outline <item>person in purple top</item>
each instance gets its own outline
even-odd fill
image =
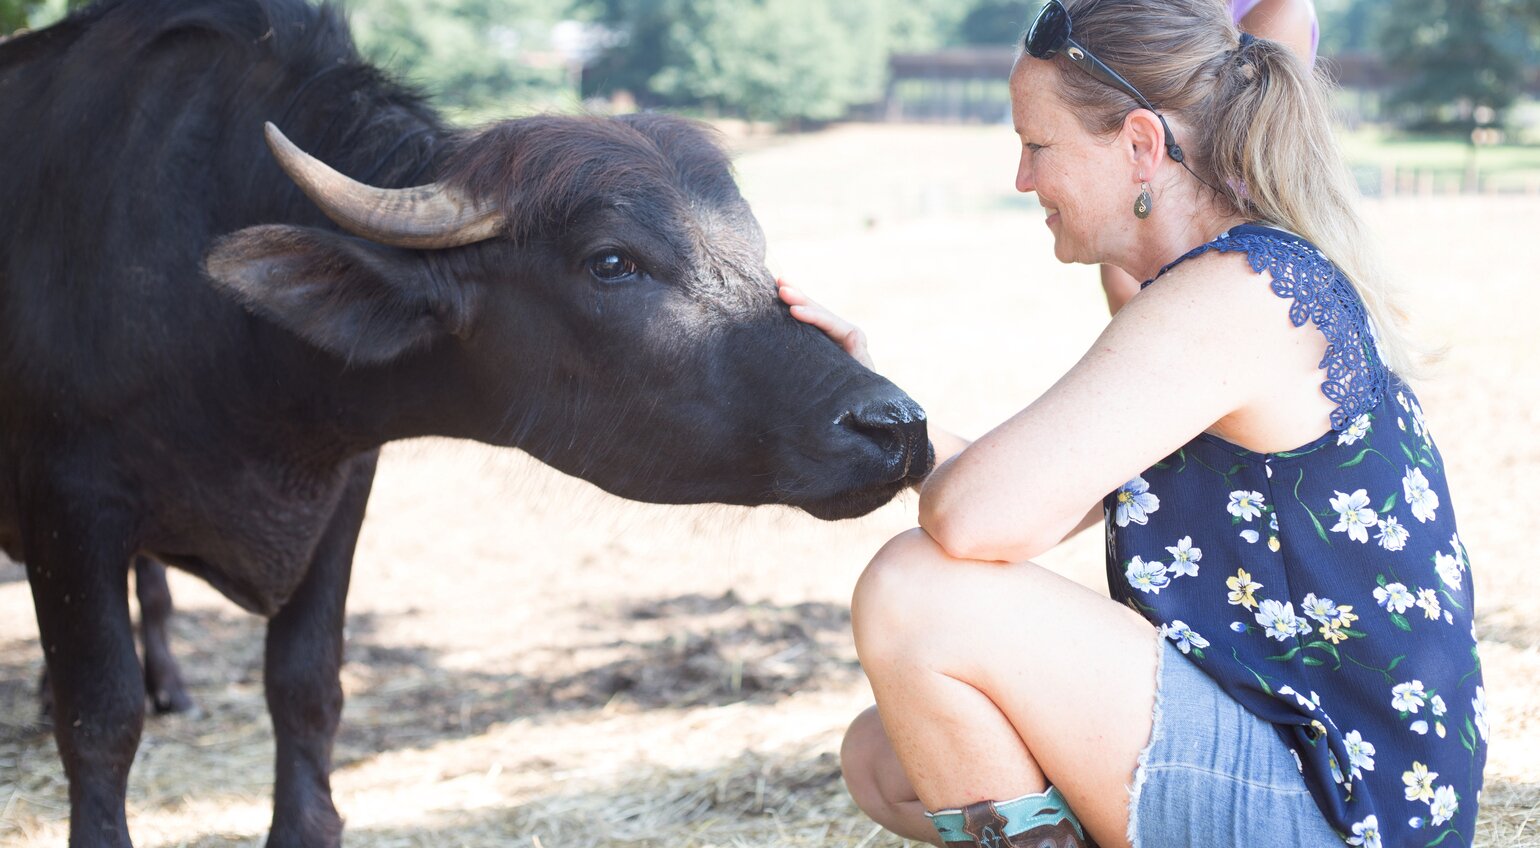
[[[939,845],[1182,848],[1331,846],[1471,846],[1490,731],[1473,621],[1473,572],[1430,423],[1408,381],[1417,361],[1334,136],[1325,88],[1285,44],[1242,32],[1218,0],[1048,0],[1029,31],[1011,75],[1013,120],[1022,146],[1015,187],[1038,196],[1059,261],[1117,265],[1143,281],[1076,365],[1039,398],[972,444],[931,426],[939,464],[921,489],[918,527],[889,541],[860,576],[851,605],[855,643],[878,703],[851,723],[841,754],[845,776],[856,805],[895,834]],[[1110,601],[1032,562],[1067,536],[1099,523],[1104,528]],[[783,283],[781,299],[870,367],[863,333]]]

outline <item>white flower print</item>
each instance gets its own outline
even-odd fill
[[[1395,685],[1392,689],[1392,707],[1403,712],[1416,713],[1426,703],[1427,697],[1423,683],[1419,680],[1412,681]]]
[[[1359,846],[1366,848],[1382,848],[1382,844],[1376,815],[1369,815],[1362,821],[1352,825],[1352,831],[1353,835],[1346,840],[1346,845]]]
[[[1306,616],[1324,624],[1338,618],[1337,606],[1333,600],[1328,598],[1319,598],[1313,593],[1308,593],[1301,604],[1301,610]]]
[[[1447,707],[1445,702],[1441,695],[1434,694],[1429,701],[1433,716],[1444,716],[1447,712]]]
[[[1135,556],[1130,561],[1126,570],[1126,579],[1132,587],[1146,593],[1158,594],[1161,589],[1169,585],[1170,579],[1165,565],[1156,561],[1143,561],[1141,557]]]
[[[1419,720],[1412,723],[1409,728],[1412,732],[1418,735],[1426,735],[1428,731],[1428,723],[1424,720]]]
[[[1452,589],[1460,590],[1462,582],[1462,577],[1458,562],[1455,557],[1439,552],[1435,552],[1435,569],[1441,581]]]
[[[1398,392],[1396,396],[1396,400],[1403,410],[1410,410],[1404,392]]]
[[[1425,417],[1422,409],[1416,400],[1411,400],[1410,405],[1413,421],[1413,428],[1416,435],[1426,441],[1429,435]]]
[[[1160,504],[1159,498],[1149,491],[1148,483],[1141,477],[1135,477],[1117,491],[1116,500],[1115,522],[1118,527],[1125,527],[1132,523],[1142,525],[1147,523],[1149,514],[1158,511]]]
[[[1296,617],[1293,622],[1294,628],[1294,635],[1302,637],[1310,635],[1313,628],[1309,620],[1302,617]]]
[[[1406,787],[1405,792],[1405,799],[1409,801],[1429,801],[1434,797],[1433,782],[1439,773],[1429,771],[1427,766],[1414,760],[1411,769],[1403,773],[1403,781]]]
[[[1344,785],[1345,779],[1337,760],[1334,754],[1329,754],[1328,760],[1331,776],[1335,783]]]
[[[1451,819],[1458,809],[1458,802],[1455,790],[1452,785],[1445,785],[1437,788],[1430,803],[1431,824],[1436,827]]]
[[[1229,513],[1248,522],[1262,515],[1262,508],[1265,499],[1260,492],[1244,490],[1237,490],[1230,493],[1227,508]]]
[[[1257,530],[1247,529],[1240,532],[1240,537],[1250,544],[1254,544],[1259,540],[1260,536]]]
[[[1416,606],[1423,609],[1427,620],[1437,620],[1440,616],[1441,606],[1435,590],[1428,588],[1418,589]]]
[[[1428,482],[1420,468],[1406,467],[1406,473],[1403,479],[1403,490],[1406,501],[1417,521],[1424,523],[1435,519],[1435,511],[1440,505],[1438,494],[1430,490]]]
[[[1202,556],[1201,549],[1192,546],[1190,536],[1181,538],[1175,546],[1165,548],[1173,556],[1169,568],[1174,576],[1197,576],[1199,569],[1198,564]]]
[[[1374,771],[1374,757],[1376,750],[1374,745],[1362,739],[1358,730],[1352,730],[1344,738],[1344,744],[1348,754],[1353,777],[1362,778],[1362,770]]]
[[[1238,569],[1236,576],[1227,578],[1226,584],[1229,589],[1228,596],[1228,602],[1232,605],[1239,605],[1249,609],[1254,609],[1258,606],[1254,596],[1256,590],[1262,588],[1261,584],[1252,581],[1250,574],[1243,569]]]
[[[1489,729],[1486,713],[1486,702],[1483,686],[1476,686],[1475,696],[1471,702],[1474,714],[1473,722],[1483,742],[1487,742]]]
[[[1172,640],[1183,654],[1188,654],[1192,648],[1202,649],[1209,646],[1210,642],[1198,634],[1180,620],[1175,620],[1169,624],[1161,626],[1161,635]]]
[[[1455,553],[1455,557],[1462,572],[1468,569],[1468,564],[1464,547],[1461,543],[1457,533],[1453,533],[1451,537],[1450,544]]]
[[[1300,634],[1302,626],[1307,633],[1310,626],[1296,616],[1291,602],[1281,603],[1275,600],[1264,600],[1255,616],[1257,623],[1265,629],[1266,635],[1279,641],[1285,641],[1290,637]]]
[[[1366,413],[1358,416],[1338,437],[1337,445],[1351,445],[1368,434],[1370,427],[1371,416]]]
[[[1380,547],[1393,552],[1403,550],[1410,534],[1406,527],[1400,524],[1396,516],[1387,516],[1379,523],[1379,532],[1375,537]]]
[[[1320,697],[1317,692],[1312,691],[1308,697],[1294,689],[1290,686],[1285,684],[1278,689],[1278,696],[1288,696],[1292,695],[1296,700],[1300,707],[1313,711],[1318,709],[1320,704]]]
[[[1404,432],[1406,428],[1405,422],[1403,417],[1397,416],[1397,422],[1398,428]]]
[[[1399,614],[1403,613],[1415,604],[1415,598],[1405,585],[1398,582],[1374,589],[1373,594],[1378,604],[1391,612]]]
[[[1330,499],[1330,507],[1339,514],[1339,522],[1330,529],[1334,532],[1346,532],[1350,539],[1363,543],[1368,541],[1368,529],[1375,527],[1378,523],[1378,515],[1369,504],[1370,500],[1365,489],[1358,489],[1350,495],[1339,491],[1335,493],[1337,497]]]

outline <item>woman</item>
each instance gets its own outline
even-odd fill
[[[936,432],[939,465],[920,493],[920,527],[888,542],[861,576],[852,602],[856,646],[878,702],[848,730],[841,757],[853,798],[874,819],[905,838],[955,845],[1243,846],[1470,844],[1488,732],[1471,616],[1471,583],[1437,452],[1403,372],[1409,355],[1352,202],[1356,193],[1335,145],[1322,89],[1282,44],[1240,34],[1221,3],[1200,0],[1050,0],[1029,33],[1010,80],[1021,155],[1016,188],[1039,195],[1060,261],[1116,265],[1152,282],[1118,312],[1082,360],[1040,398],[973,444]],[[1030,560],[1098,519],[1106,524],[1111,602],[1033,564]],[[861,333],[788,287],[781,293],[794,312],[867,361]]]

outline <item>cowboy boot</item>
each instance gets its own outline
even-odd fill
[[[1095,848],[1057,789],[1051,786],[1045,793],[1026,796],[1007,802],[980,801],[956,811],[932,814],[932,821],[948,848]]]

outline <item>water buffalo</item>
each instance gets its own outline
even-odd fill
[[[278,746],[270,846],[338,845],[342,826],[329,794],[330,754],[341,706],[342,627],[351,560],[382,443],[431,433],[514,447],[626,498],[671,503],[789,504],[829,520],[868,512],[925,473],[932,459],[919,407],[777,304],[760,231],[715,140],[698,125],[667,117],[532,117],[469,133],[449,129],[425,102],[359,59],[338,13],[297,0],[108,0],[0,47],[0,424],[0,546],[27,568],[54,700],[54,733],[69,781],[72,846],[129,845],[123,797],[145,710],[126,597],[129,562],[143,554],[200,576],[241,607],[269,618],[263,679]]]

